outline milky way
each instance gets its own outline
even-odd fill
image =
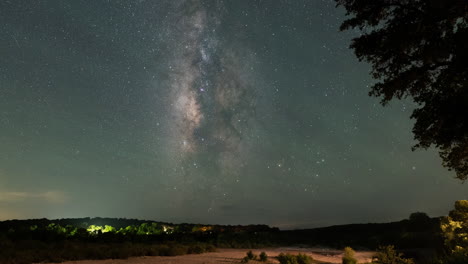
[[[236,56],[236,49],[231,45],[227,45],[219,38],[218,33],[224,11],[221,2],[207,7],[200,0],[181,1],[175,5],[173,17],[168,18],[170,42],[175,45],[169,57],[168,65],[170,73],[169,94],[169,132],[170,136],[168,148],[175,166],[179,171],[173,179],[178,188],[184,188],[180,196],[192,197],[201,180],[206,179],[208,175],[213,175],[213,171],[206,171],[205,166],[210,170],[215,169],[216,176],[209,179],[208,189],[212,192],[223,192],[221,185],[232,177],[238,177],[248,153],[249,132],[255,124],[255,94],[254,87],[248,83],[252,78],[247,71],[253,58],[241,62],[240,59],[246,56]]]
[[[227,224],[247,224],[258,223],[295,228],[358,222],[379,222],[402,219],[416,211],[423,211],[432,216],[446,214],[455,200],[466,199],[467,187],[453,180],[434,150],[412,152],[411,105],[407,101],[395,102],[384,108],[380,106],[377,99],[368,97],[368,88],[374,81],[369,74],[369,65],[358,62],[349,45],[354,32],[340,32],[339,27],[344,19],[344,10],[335,8],[335,1],[287,0],[60,0],[41,1],[0,1],[0,142],[0,219],[16,218],[113,217],[152,219],[161,221]]]

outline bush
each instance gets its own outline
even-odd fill
[[[257,254],[256,256],[251,250],[247,252],[245,257],[240,261],[243,263],[247,263],[251,260],[257,260],[258,258]]]
[[[389,245],[391,246],[380,247],[378,250],[377,254],[373,258],[372,263],[385,264],[414,264],[414,260],[410,259],[403,258],[401,253],[397,253],[394,248],[394,246]]]
[[[277,257],[280,264],[298,264],[296,257],[296,256],[289,254],[280,253],[278,257]]]
[[[289,254],[280,253],[280,255],[276,258],[279,260],[280,264],[309,264],[312,262],[312,258],[311,257],[304,254],[295,255]]]
[[[312,257],[308,256],[304,254],[299,254],[296,256],[297,262],[299,264],[310,264],[312,261]]]
[[[257,258],[257,257],[252,251],[248,251],[247,254],[247,258],[250,260],[256,260]]]
[[[268,257],[266,253],[265,252],[261,252],[259,256],[259,260],[263,262],[266,262]]]
[[[247,252],[247,256],[244,257],[241,261],[242,263],[246,263],[250,261],[251,260],[257,260],[258,258],[258,256],[253,253],[252,250],[250,250]]]
[[[350,247],[345,247],[344,252],[344,254],[342,258],[342,264],[357,264],[357,259],[355,257],[355,251]]]

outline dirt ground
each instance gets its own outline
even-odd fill
[[[95,260],[75,261],[63,262],[66,264],[229,264],[240,263],[240,260],[245,256],[248,249],[218,249],[217,252],[207,253],[196,255],[187,255],[171,257],[140,257],[130,258],[126,260]],[[275,259],[269,257],[274,257],[280,254],[281,252],[295,254],[302,253],[310,256],[319,263],[341,263],[342,251],[322,248],[267,248],[263,249],[253,249],[252,251],[257,255],[263,251],[269,256],[268,263],[280,263]],[[371,261],[371,258],[374,252],[366,251],[356,252],[356,257],[360,263],[366,263]],[[259,262],[249,262],[252,263],[261,263]]]

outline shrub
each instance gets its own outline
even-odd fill
[[[247,258],[250,260],[256,260],[257,258],[257,257],[252,251],[248,251],[247,254]]]
[[[289,254],[280,253],[278,257],[277,257],[280,264],[298,264],[296,257],[296,256]]]
[[[344,252],[344,254],[342,258],[342,264],[357,264],[357,259],[355,257],[355,251],[350,247],[345,247]]]
[[[251,250],[247,252],[245,257],[240,261],[243,263],[247,263],[251,260],[257,260],[258,258],[257,254],[256,256]]]
[[[414,260],[410,259],[403,258],[401,253],[397,253],[394,248],[394,246],[389,245],[391,246],[380,247],[378,250],[377,254],[373,258],[372,263],[385,264],[414,264]]]
[[[261,252],[259,256],[259,260],[263,262],[266,262],[268,257],[266,253],[265,252]]]
[[[296,256],[297,262],[299,264],[310,264],[312,262],[312,258],[311,257],[304,254],[299,254]]]
[[[311,257],[304,254],[295,255],[289,254],[280,253],[280,255],[276,258],[279,260],[280,264],[309,264],[312,262],[312,258]]]

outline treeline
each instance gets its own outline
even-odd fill
[[[222,233],[225,232],[267,232],[278,231],[278,228],[272,228],[266,225],[212,225],[192,224],[184,223],[180,224],[132,219],[118,218],[85,218],[63,219],[52,220],[44,219],[14,220],[0,221],[0,232],[33,231],[36,229],[54,229],[53,226],[66,228],[86,229],[94,228],[93,231],[99,231],[103,232],[107,231],[134,234],[145,234],[158,235],[163,233],[170,234],[184,234],[200,232]],[[107,226],[108,230],[103,230]]]
[[[441,235],[439,218],[430,218],[422,213],[414,213],[409,219],[391,223],[375,224],[355,224],[303,230],[284,231],[264,225],[234,226],[191,224],[178,224],[130,219],[100,218],[88,218],[51,220],[45,219],[0,221],[0,263],[56,262],[66,260],[120,258],[145,255],[156,256],[167,256],[212,251],[216,248],[252,248],[299,245],[312,246],[318,245],[339,248],[350,246],[357,249],[365,248],[373,250],[383,245],[394,245],[399,249],[406,249],[409,253],[413,249],[425,248],[434,253],[443,248],[443,239]]]
[[[62,241],[67,240],[91,242],[163,242],[167,241],[184,242],[203,242],[210,243],[217,246],[236,247],[249,247],[257,245],[264,245],[263,241],[275,240],[271,235],[279,232],[278,228],[271,228],[266,225],[231,226],[215,225],[187,224],[176,224],[152,221],[145,221],[129,219],[97,218],[84,218],[80,219],[66,219],[52,220],[44,219],[22,220],[13,220],[0,222],[0,239],[8,239],[12,241],[25,240],[52,241]]]
[[[423,213],[414,213],[407,219],[398,222],[384,223],[355,224],[334,226],[303,230],[281,231],[282,242],[291,243],[324,245],[336,248],[343,248],[346,246],[351,246],[355,248],[366,248],[374,250],[383,245],[394,245],[399,249],[430,248],[436,250],[442,249],[443,245],[443,240],[440,229],[440,218],[430,218]]]
[[[277,228],[273,228],[266,225],[231,226],[226,225],[179,224],[131,219],[103,218],[88,218],[51,220],[45,219],[21,220],[12,220],[0,222],[0,238],[6,238],[12,240],[32,240],[49,241],[72,240],[104,242],[162,242],[166,241],[187,242],[205,242],[221,247],[228,247],[245,248],[258,246],[304,244],[309,245],[324,245],[339,248],[350,246],[374,249],[382,245],[392,244],[400,248],[441,248],[443,243],[440,230],[440,218],[429,218],[425,213],[413,213],[410,218],[398,222],[343,225],[312,229],[281,231]]]
[[[68,219],[50,220],[46,219],[24,220],[14,220],[0,222],[0,264],[14,264],[40,262],[58,262],[68,260],[123,258],[134,256],[173,256],[187,254],[196,254],[213,251],[218,247],[235,248],[243,248],[273,246],[269,241],[275,240],[272,234],[280,231],[275,228],[271,228],[265,225],[233,226],[189,224],[174,224],[161,222],[126,219],[98,218],[84,218],[80,219]]]
[[[437,248],[442,247],[443,242],[440,231],[440,218],[430,218],[422,213],[414,213],[408,219],[397,222],[374,224],[353,224],[311,229],[282,231],[265,225],[231,226],[191,224],[176,224],[161,222],[130,219],[102,218],[61,219],[55,220],[42,219],[24,220],[12,220],[0,222],[0,239],[8,239],[12,241],[23,240],[55,241],[74,240],[93,242],[162,242],[166,241],[187,242],[200,242],[209,243],[219,247],[247,248],[259,246],[300,244],[311,245],[321,245],[339,248],[350,246],[374,249],[382,245],[392,244],[400,248]]]

